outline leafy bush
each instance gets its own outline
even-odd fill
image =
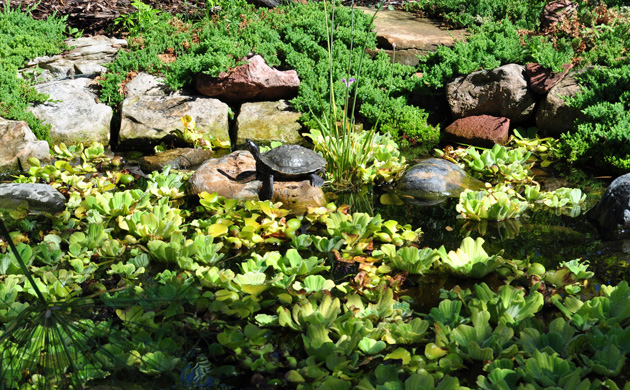
[[[470,27],[498,20],[507,19],[518,25],[519,28],[528,29],[534,29],[538,24],[538,18],[546,2],[542,0],[525,1],[509,0],[420,0],[412,2],[406,2],[405,10],[418,12],[428,17],[443,19],[446,23],[453,27]]]
[[[578,162],[601,166],[608,165],[624,171],[630,170],[630,134],[628,130],[630,126],[630,64],[614,69],[599,67],[587,72],[580,76],[580,82],[584,87],[583,92],[568,101],[570,105],[581,110],[586,117],[577,123],[577,130],[562,135],[562,142],[560,146],[560,153],[571,162]]]
[[[42,21],[35,20],[26,12],[10,9],[6,3],[4,9],[0,13],[0,86],[0,116],[9,119],[26,121],[31,129],[39,139],[47,139],[49,128],[27,111],[28,103],[47,101],[47,96],[39,93],[29,85],[28,81],[18,77],[17,70],[29,60],[39,56],[58,54],[65,46],[63,42],[66,26],[63,18],[52,17]]]

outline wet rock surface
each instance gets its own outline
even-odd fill
[[[30,183],[10,183],[6,184],[0,184],[0,207],[6,209],[26,208],[30,211],[37,212],[41,212],[56,213],[65,209],[66,198],[56,189],[48,184]]]
[[[630,172],[615,179],[606,190],[604,194],[597,204],[590,210],[586,214],[587,218],[594,224],[605,239],[614,239],[621,233],[620,230],[626,230],[626,237],[630,228]]]
[[[170,166],[175,169],[189,169],[199,165],[212,157],[214,153],[210,150],[190,148],[177,148],[175,149],[171,149],[153,156],[145,156],[140,159],[139,164],[143,172],[147,173],[155,171],[160,171],[167,166]]]
[[[300,133],[302,126],[298,121],[302,113],[291,110],[289,104],[284,100],[275,101],[244,103],[241,107],[236,123],[237,129],[237,145],[243,145],[246,139],[250,139],[257,142],[260,141],[266,142],[277,141],[285,143],[294,144],[301,142],[303,138]]]
[[[479,189],[484,185],[480,181],[470,177],[457,165],[446,160],[437,158],[429,158],[418,163],[412,167],[404,174],[396,188],[396,191],[402,200],[407,202],[420,205],[432,205],[440,203],[450,197],[457,197],[460,193],[466,189]]]

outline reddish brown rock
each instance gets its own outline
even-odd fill
[[[265,100],[274,100],[294,97],[301,82],[295,70],[279,71],[268,66],[261,56],[256,55],[245,64],[232,69],[227,72],[223,72],[217,77],[211,77],[202,73],[198,74],[196,78],[196,88],[198,92],[206,96],[223,98],[232,101]]]
[[[487,115],[481,115],[477,116],[471,116],[459,119],[455,121],[445,128],[445,132],[452,138],[458,141],[473,145],[484,146],[490,146],[494,144],[505,144],[508,139],[508,134],[510,123],[510,119],[503,117],[498,117]]]
[[[545,94],[565,77],[573,66],[572,64],[563,64],[564,71],[560,72],[554,72],[550,69],[542,67],[540,64],[534,63],[527,64],[525,69],[529,85],[533,92],[540,94]]]

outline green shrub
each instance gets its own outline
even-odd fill
[[[0,116],[9,119],[26,121],[31,129],[39,139],[48,139],[49,126],[44,125],[30,113],[26,111],[29,103],[46,101],[47,96],[39,93],[25,80],[18,77],[18,69],[24,65],[29,60],[37,57],[59,53],[65,46],[63,42],[66,27],[64,18],[51,17],[43,21],[34,20],[27,12],[11,9],[6,5],[0,13]]]
[[[630,65],[627,64],[619,68],[614,69],[599,67],[587,72],[580,76],[580,82],[584,87],[583,92],[568,101],[570,105],[582,110],[587,118],[577,123],[577,131],[562,135],[561,154],[571,162],[578,162],[600,165],[609,164],[621,170],[630,170]]]
[[[504,19],[510,20],[520,28],[527,29],[535,29],[539,22],[539,16],[546,2],[542,0],[523,1],[515,0],[420,0],[413,2],[407,2],[404,7],[409,11],[417,11],[429,17],[440,18],[453,27],[470,27]]]

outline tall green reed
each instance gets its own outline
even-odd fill
[[[309,136],[313,141],[316,149],[322,154],[328,163],[327,170],[332,179],[332,186],[338,189],[347,190],[353,190],[361,187],[369,183],[369,167],[376,160],[375,151],[383,141],[388,142],[377,131],[380,120],[380,114],[375,124],[368,130],[363,130],[361,126],[356,123],[355,111],[357,107],[357,94],[361,81],[361,72],[368,42],[368,38],[364,41],[360,53],[356,74],[352,78],[354,39],[350,40],[348,67],[346,78],[341,80],[346,86],[343,98],[343,108],[338,108],[335,90],[333,49],[335,42],[335,1],[323,0],[324,11],[327,16],[325,20],[326,26],[326,39],[328,52],[329,86],[329,96],[328,113],[325,109],[321,117],[315,117],[316,128],[311,129]],[[356,8],[354,0],[351,5],[352,9],[351,36],[354,37],[355,17]],[[380,2],[375,12],[371,17],[369,26],[373,26],[374,19],[381,8]],[[392,67],[387,96],[391,90],[393,75]]]

